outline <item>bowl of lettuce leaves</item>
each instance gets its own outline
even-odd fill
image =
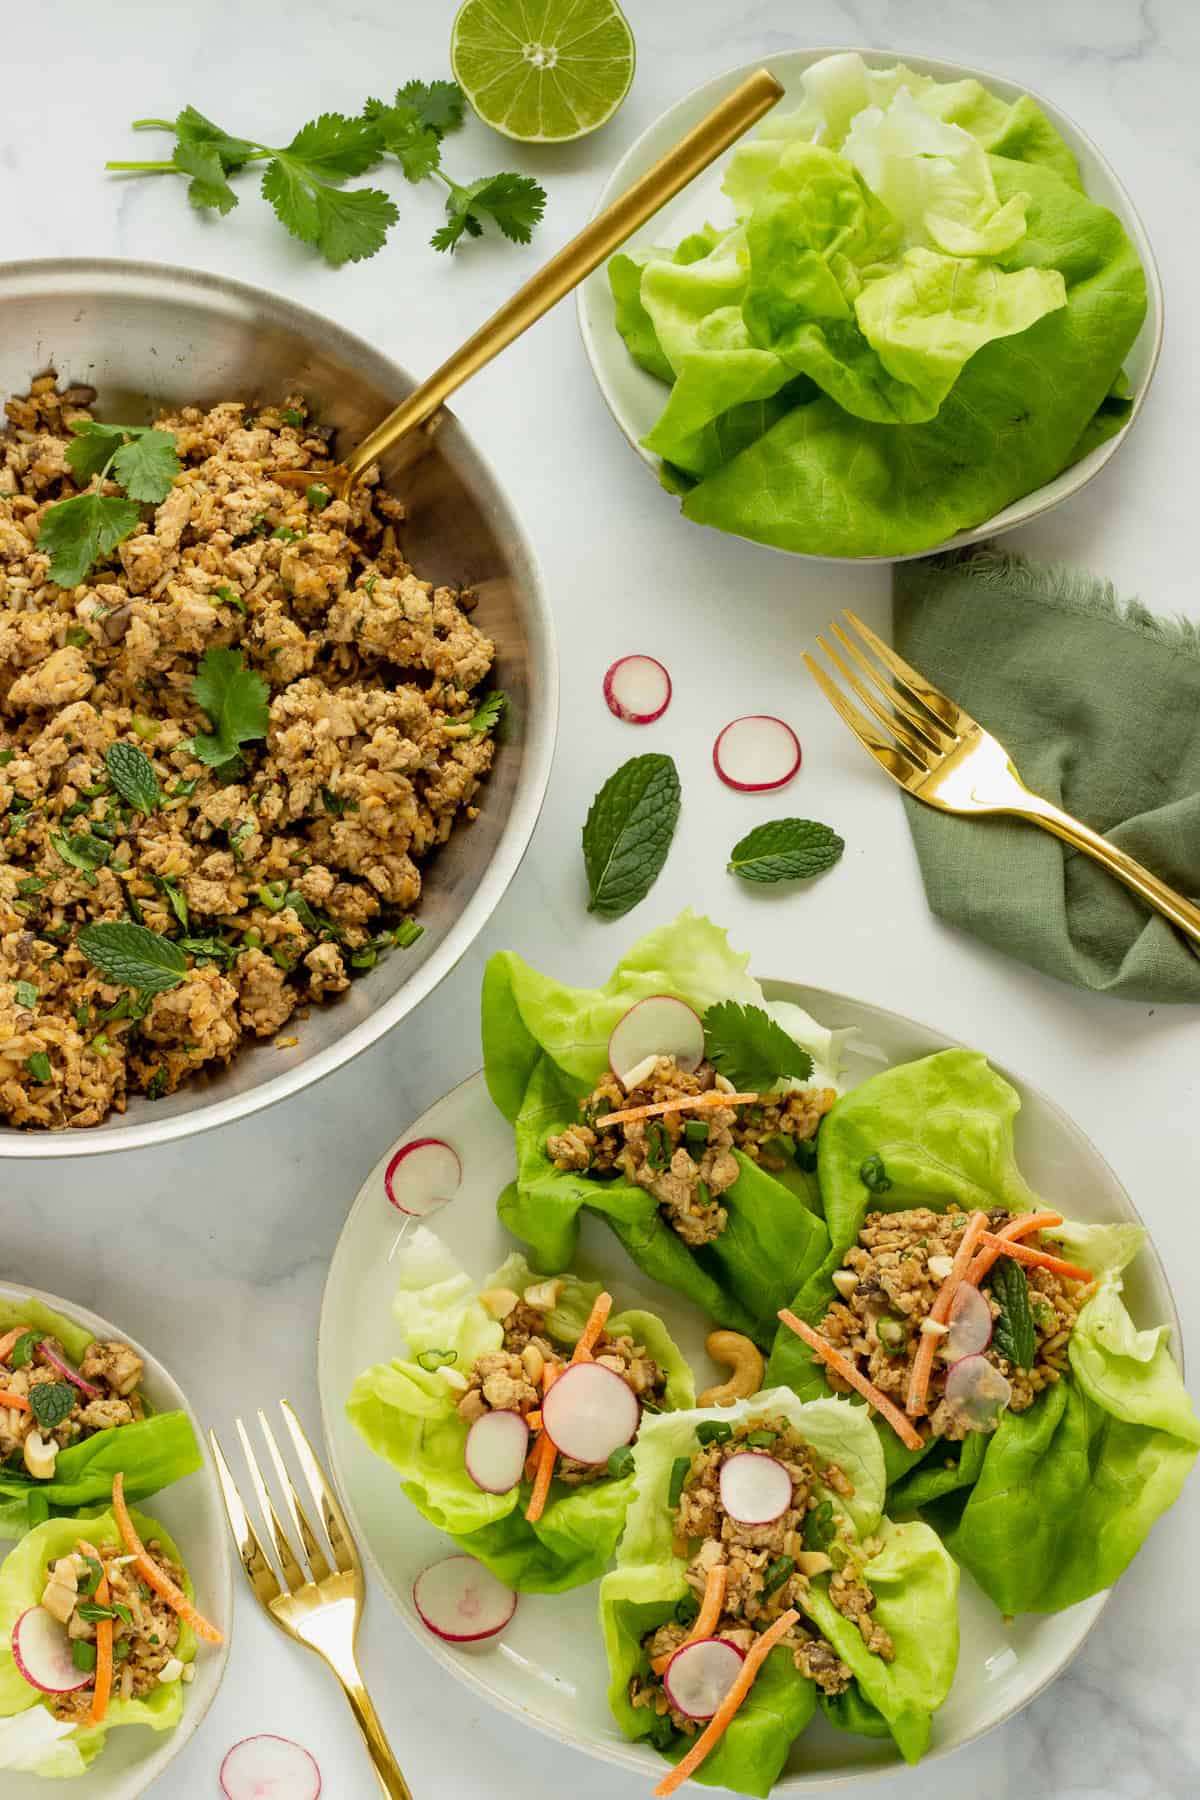
[[[898,560],[980,540],[1021,524],[1077,493],[1109,461],[1140,408],[1155,370],[1162,334],[1162,287],[1144,227],[1119,180],[1090,139],[1056,107],[1011,82],[942,61],[850,50],[789,52],[768,62],[787,92],[766,121],[580,288],[577,305],[584,344],[603,396],[621,429],[690,520],[791,553],[826,560]],[[688,95],[647,130],[614,171],[599,206],[620,194],[747,72],[739,68]]]

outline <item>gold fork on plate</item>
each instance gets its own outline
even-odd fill
[[[277,1556],[280,1574],[276,1572],[246,1511],[215,1432],[208,1433],[231,1531],[254,1595],[281,1632],[318,1654],[338,1676],[365,1741],[383,1794],[390,1800],[411,1800],[411,1794],[393,1754],[357,1666],[355,1644],[365,1591],[362,1567],[354,1541],[335,1494],[288,1400],[279,1405],[298,1463],[323,1526],[324,1542],[318,1539],[298,1497],[264,1411],[257,1414],[275,1476],[301,1550],[298,1555],[279,1518],[241,1418],[235,1422],[260,1510]]]
[[[865,715],[807,652],[802,659],[832,705],[878,763],[905,790],[926,804],[957,815],[1006,814],[1028,819],[1092,858],[1200,947],[1200,909],[1094,830],[1027,788],[1004,746],[965,710],[914,669],[848,608],[843,615],[876,664],[836,621],[828,629],[845,655],[822,635],[816,640],[844,683],[873,716]],[[860,680],[850,662],[867,678]]]

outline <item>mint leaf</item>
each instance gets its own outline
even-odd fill
[[[77,1390],[70,1384],[63,1381],[32,1386],[28,1396],[30,1409],[41,1428],[51,1430],[64,1421],[74,1409],[77,1399]]]
[[[731,853],[728,871],[747,881],[766,884],[787,880],[808,879],[833,866],[841,858],[845,841],[828,826],[812,820],[782,819],[758,826],[737,843]]]
[[[479,735],[491,730],[499,724],[500,719],[508,704],[508,697],[503,691],[495,690],[484,698],[471,718],[467,721],[471,735]]]
[[[590,893],[589,910],[611,920],[622,916],[646,896],[664,865],[679,816],[682,792],[675,762],[664,754],[646,754],[627,761],[610,776],[593,800],[582,831],[583,852]]]
[[[712,1005],[704,1015],[705,1047],[708,1060],[738,1088],[764,1092],[786,1077],[805,1081],[812,1075],[813,1057],[760,1007],[728,1001]]]
[[[241,653],[227,648],[209,649],[202,658],[192,685],[192,696],[208,717],[213,729],[212,734],[197,733],[193,740],[194,752],[200,760],[215,768],[233,760],[243,742],[266,737],[269,720],[267,683],[260,675],[246,668]]]
[[[166,498],[180,469],[174,434],[151,428],[138,433],[117,450],[113,458],[113,475],[125,488],[131,499],[157,504]]]
[[[993,1268],[990,1279],[991,1296],[1000,1304],[1001,1312],[994,1321],[992,1344],[1015,1368],[1032,1369],[1036,1348],[1036,1333],[1030,1305],[1028,1279],[1025,1271],[1017,1260],[1000,1255]]]
[[[161,803],[161,790],[153,766],[147,756],[138,748],[125,742],[114,742],[106,752],[105,764],[114,786],[121,797],[134,809],[147,815],[155,811]]]
[[[176,944],[146,927],[126,921],[96,923],[83,928],[75,941],[89,962],[114,983],[132,987],[144,994],[157,994],[177,986],[187,973],[186,957]]]
[[[50,556],[48,579],[67,590],[79,585],[96,562],[136,529],[141,517],[138,505],[132,500],[89,492],[51,506],[42,516],[36,547]]]
[[[107,862],[114,846],[104,840],[84,833],[68,835],[52,834],[49,841],[62,860],[70,866],[90,873]]]

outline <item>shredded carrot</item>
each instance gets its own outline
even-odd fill
[[[535,1523],[542,1517],[549,1494],[557,1452],[552,1440],[544,1428],[530,1457],[534,1466],[533,1490],[525,1513],[526,1520],[530,1523]],[[543,1370],[543,1403],[559,1372],[555,1364],[546,1364]]]
[[[798,1620],[799,1616],[795,1610],[788,1610],[755,1641],[745,1656],[737,1677],[704,1730],[681,1760],[653,1791],[656,1800],[667,1800],[701,1765],[723,1735],[752,1688],[758,1672],[770,1652]]]
[[[601,1292],[594,1303],[587,1321],[575,1346],[571,1360],[575,1363],[591,1360],[591,1351],[602,1332],[612,1308],[613,1300],[609,1293]]]
[[[0,1363],[6,1362],[12,1351],[23,1336],[27,1335],[30,1328],[23,1325],[19,1325],[0,1337]]]
[[[679,1650],[694,1642],[713,1636],[720,1617],[726,1591],[728,1571],[726,1564],[718,1563],[709,1570],[701,1607],[690,1631],[675,1651],[668,1652],[654,1659],[650,1665],[654,1673],[661,1675]]]
[[[535,1409],[525,1415],[525,1421],[531,1434],[535,1435],[541,1431],[543,1422],[540,1410]]]
[[[941,1285],[928,1315],[929,1319],[940,1324],[947,1323],[955,1295],[966,1277],[974,1256],[976,1248],[987,1228],[987,1214],[977,1210],[969,1218],[948,1274]],[[905,1410],[910,1417],[918,1417],[926,1412],[926,1399],[938,1341],[938,1334],[922,1332],[912,1366]]]
[[[599,1127],[624,1123],[645,1118],[684,1111],[754,1103],[760,1099],[759,1093],[723,1093],[714,1089],[703,1093],[655,1104],[620,1110],[598,1118],[595,1122]]]
[[[125,1502],[123,1471],[114,1475],[112,1499],[113,1511],[125,1547],[134,1558],[139,1575],[198,1636],[213,1644],[222,1644],[225,1636],[204,1617],[172,1579],[158,1566],[141,1542]]]
[[[994,1249],[997,1255],[1004,1255],[1030,1266],[1044,1268],[1068,1280],[1090,1283],[1095,1279],[1092,1272],[1068,1261],[1022,1243],[1004,1239],[997,1234],[984,1231],[980,1241],[989,1249]]]
[[[1063,1223],[1062,1214],[1048,1210],[1021,1215],[1012,1219],[994,1235],[1007,1241],[1014,1241]],[[983,1278],[991,1269],[1001,1252],[990,1247],[976,1253],[965,1278],[968,1285],[978,1286]]]
[[[32,1410],[30,1403],[25,1397],[13,1391],[5,1390],[0,1390],[0,1406],[8,1407],[21,1411],[28,1412]]]
[[[96,1662],[93,1694],[89,1715],[89,1724],[99,1725],[104,1722],[110,1701],[114,1670],[114,1623],[112,1619],[101,1619],[96,1622]],[[101,1566],[101,1575],[96,1588],[94,1598],[98,1606],[107,1606],[111,1597],[109,1583],[97,1550],[88,1542],[80,1540],[80,1548],[83,1554]]]
[[[827,1343],[812,1327],[785,1308],[776,1315],[783,1323],[800,1337],[835,1372],[866,1399],[870,1405],[884,1417],[907,1447],[914,1450],[923,1447],[923,1440],[904,1414],[865,1376],[860,1373],[856,1365]]]

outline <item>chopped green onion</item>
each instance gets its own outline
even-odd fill
[[[36,1005],[38,997],[38,988],[32,983],[26,980],[21,980],[14,984],[14,994],[18,1006],[27,1009],[33,1009]]]
[[[48,1054],[42,1050],[31,1055],[26,1061],[25,1065],[30,1074],[37,1083],[44,1084],[50,1082],[52,1075],[50,1060]]]
[[[454,1364],[458,1358],[458,1352],[454,1350],[439,1349],[433,1348],[421,1352],[416,1359],[420,1367],[427,1372],[434,1372],[442,1367]]]
[[[697,1440],[701,1445],[718,1444],[729,1441],[733,1434],[731,1425],[723,1421],[703,1421],[697,1425],[696,1432]]]
[[[608,1458],[606,1465],[609,1473],[616,1478],[621,1478],[631,1471],[634,1461],[632,1447],[625,1445],[612,1452]]]
[[[674,1460],[671,1467],[668,1490],[668,1503],[672,1508],[678,1505],[682,1495],[685,1482],[691,1467],[691,1457],[683,1456]]]

